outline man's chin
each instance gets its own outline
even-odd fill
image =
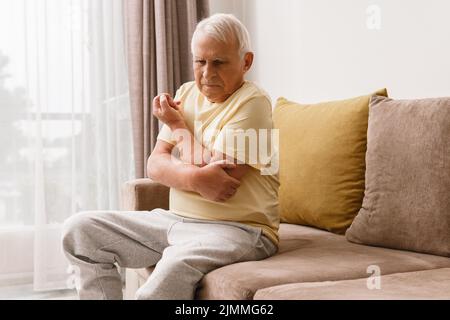
[[[223,99],[223,95],[221,94],[217,94],[216,92],[212,92],[212,90],[202,90],[202,94],[211,102],[218,103],[218,102],[222,102],[227,99]]]
[[[210,94],[220,95],[220,92],[223,90],[222,87],[213,85],[203,85],[202,87],[202,91],[206,93],[209,93],[210,91]]]

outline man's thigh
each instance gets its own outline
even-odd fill
[[[203,273],[207,273],[214,269],[236,262],[252,260],[258,260],[266,257],[258,248],[258,243],[260,243],[263,236],[260,228],[236,224],[206,223],[178,222],[172,226],[168,236],[169,246],[163,253],[163,259],[167,259],[168,263],[183,260],[182,263],[188,263]]]

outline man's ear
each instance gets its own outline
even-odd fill
[[[247,52],[244,57],[244,71],[246,72],[251,68],[253,61],[254,56],[253,52]]]

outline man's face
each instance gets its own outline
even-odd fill
[[[223,102],[237,90],[240,88],[244,80],[244,74],[248,71],[251,66],[253,58],[253,53],[247,53],[243,59],[240,57],[237,45],[235,39],[230,39],[229,43],[222,43],[207,35],[201,34],[195,39],[194,45],[193,60],[193,67],[196,84],[202,94],[211,102],[218,103]]]

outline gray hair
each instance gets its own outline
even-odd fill
[[[192,53],[194,53],[194,42],[201,32],[202,33],[207,35],[218,41],[229,44],[230,38],[235,38],[237,43],[240,57],[243,58],[247,52],[251,51],[250,37],[247,29],[234,15],[230,14],[218,13],[200,21],[197,25],[192,37],[191,48]]]

